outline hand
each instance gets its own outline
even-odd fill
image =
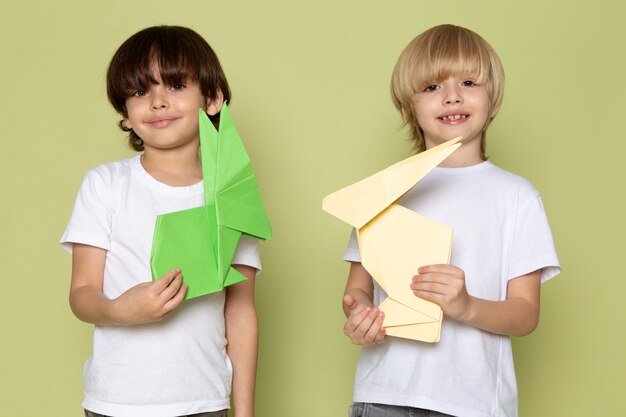
[[[382,325],[384,318],[384,313],[377,308],[360,303],[353,297],[349,294],[345,294],[343,300],[344,304],[349,313],[348,317],[344,326],[344,333],[350,338],[353,343],[364,347],[380,343],[385,339],[385,331]]]
[[[180,269],[175,269],[168,272],[158,279],[152,282],[147,282],[136,285],[125,292],[113,301],[113,312],[116,323],[122,325],[130,325],[150,323],[159,321],[181,304],[187,291],[187,285],[182,283],[182,275]]]
[[[463,270],[452,265],[446,264],[440,264],[420,267],[417,275],[412,278],[412,282],[410,286],[416,296],[434,302],[440,306],[445,314],[453,319],[463,321],[463,317],[467,313],[470,302],[470,298],[465,286],[465,278]]]

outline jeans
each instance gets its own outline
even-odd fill
[[[426,410],[412,407],[387,405],[383,404],[365,403],[353,403],[349,409],[349,417],[452,417],[452,416],[435,411]]]
[[[208,412],[196,414],[185,416],[179,416],[182,417],[227,417],[227,410],[222,410],[220,411],[212,412]],[[85,410],[85,417],[108,417],[110,416],[105,416],[100,414],[94,413],[88,410]]]

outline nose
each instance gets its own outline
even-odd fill
[[[156,88],[151,92],[152,102],[151,100],[151,105],[152,109],[156,110],[160,109],[164,109],[168,107],[168,103],[167,98],[163,91],[162,92],[160,88]]]
[[[457,87],[451,87],[447,89],[447,93],[444,99],[445,104],[462,104],[463,102],[463,98],[460,89]]]

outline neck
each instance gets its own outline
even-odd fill
[[[151,148],[146,148],[141,158],[141,162],[144,169],[154,178],[158,181],[173,186],[187,186],[195,184],[202,180],[202,169],[197,142],[195,145],[182,148],[163,150]]]
[[[485,159],[480,152],[477,154],[465,154],[462,152],[463,146],[461,146],[458,150],[454,152],[439,165],[440,167],[449,168],[461,168],[470,166],[475,165],[481,163],[485,161]]]
[[[467,141],[465,140],[461,140],[462,145],[438,166],[448,168],[460,168],[475,165],[484,162],[485,159],[481,151],[481,145],[480,137]],[[432,143],[426,138],[425,142],[427,150],[437,145],[437,143]]]

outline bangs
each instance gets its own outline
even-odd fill
[[[494,111],[492,119],[501,106],[503,95],[505,77],[501,62],[494,49],[478,34],[468,29],[448,24],[444,24],[429,29],[412,40],[404,49],[394,67],[391,82],[391,94],[395,106],[401,113],[406,123],[411,128],[411,136],[415,141],[417,151],[426,149],[423,134],[415,113],[414,100],[416,94],[423,91],[431,84],[438,84],[451,77],[470,78],[477,83],[485,86],[489,97],[490,112]],[[484,155],[484,134],[480,144]]]
[[[146,90],[160,79],[167,86],[193,81],[197,82],[204,97],[214,99],[220,92],[225,100],[230,100],[230,90],[219,61],[211,47],[200,35],[188,28],[172,26],[159,26],[145,29],[135,34],[122,44],[112,59],[107,72],[107,94],[116,111],[126,117],[125,101],[137,90]]]
[[[183,54],[184,48],[176,47],[176,45],[160,44],[155,43],[151,45],[145,45],[150,49],[145,49],[148,53],[139,54],[129,57],[122,71],[119,75],[121,93],[129,98],[136,90],[143,89],[148,89],[151,84],[157,84],[159,78],[166,85],[171,86],[177,84],[182,83],[186,80],[198,81],[199,74],[193,71],[193,68],[199,68],[198,64],[190,61],[189,57]]]
[[[479,44],[474,37],[462,36],[463,33],[443,33],[441,36],[423,40],[428,43],[424,49],[421,45],[422,54],[414,54],[408,73],[412,75],[411,80],[413,93],[422,91],[430,84],[440,82],[452,76],[462,77],[467,76],[471,77],[481,84],[485,84],[490,74],[490,60],[488,52],[484,50],[484,45]]]

